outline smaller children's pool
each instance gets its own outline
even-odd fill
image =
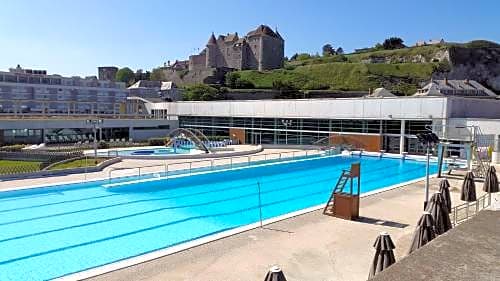
[[[176,147],[178,148],[158,146],[156,147],[139,147],[135,148],[115,149],[111,149],[98,151],[98,156],[161,156],[181,154],[194,154],[200,152],[195,148],[181,146],[183,147]],[[90,152],[93,154],[93,151]]]

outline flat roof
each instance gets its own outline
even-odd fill
[[[188,116],[205,116],[224,117],[228,116],[239,117],[284,118],[308,118],[341,119],[418,119],[425,120],[455,118],[500,118],[500,100],[456,97],[394,97],[374,98],[363,97],[359,98],[340,98],[306,99],[256,100],[194,101],[154,103],[147,104],[152,109],[166,109],[171,115]]]

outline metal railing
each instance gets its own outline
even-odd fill
[[[283,160],[290,160],[302,157],[325,155],[332,155],[336,150],[317,150],[299,150],[261,154],[215,158],[204,159],[191,161],[167,163],[166,160],[163,164],[145,165],[130,167],[110,167],[108,173],[108,181],[111,181],[114,172],[126,170],[136,171],[138,172],[131,175],[126,175],[118,176],[118,178],[125,177],[141,176],[157,174],[166,178],[175,171],[185,174],[192,175],[193,171],[211,171],[217,168],[223,168],[231,170],[235,168],[248,166],[252,163],[256,163],[262,161],[271,161],[275,160],[279,162]],[[182,166],[185,168],[175,169],[171,168],[177,166]],[[156,168],[155,171],[144,172],[152,168]],[[208,163],[205,165],[198,165],[203,162]]]
[[[453,207],[450,214],[451,219],[453,226],[455,226],[466,221],[477,214],[480,211],[490,206],[491,202],[491,194],[487,193],[480,197],[474,202],[467,202],[463,204]]]
[[[172,120],[178,120],[178,115],[166,115],[161,118],[150,114],[119,113],[82,113],[74,112],[66,113],[62,112],[58,113],[54,113],[46,112],[48,113],[26,112],[27,113],[19,112],[0,112],[0,118],[5,119],[44,119],[85,119],[94,118],[117,119],[152,119],[159,120],[157,119]]]

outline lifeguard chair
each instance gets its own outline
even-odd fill
[[[344,219],[351,220],[355,219],[359,217],[359,206],[360,184],[360,163],[352,163],[350,170],[344,170],[339,178],[335,187],[324,209],[323,213],[325,214]],[[347,182],[349,182],[349,190],[345,190]],[[354,181],[356,181],[357,188],[354,187]]]

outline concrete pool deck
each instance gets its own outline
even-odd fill
[[[188,159],[160,159],[156,160],[140,159],[124,159],[120,162],[110,166],[99,172],[75,174],[71,174],[59,176],[20,179],[0,181],[0,191],[20,189],[28,187],[47,185],[53,185],[67,183],[91,181],[101,179],[108,179],[111,170],[117,170],[112,173],[112,177],[129,176],[133,176],[138,174],[136,167],[143,167],[141,173],[155,173],[164,171],[164,164],[170,164],[170,171],[177,170],[193,168],[199,168],[209,166],[212,161],[217,165],[230,164],[230,160],[226,157],[220,159],[214,158]],[[263,160],[264,155],[275,154],[281,153],[286,156],[290,156],[295,151],[299,151],[296,155],[305,154],[307,150],[289,149],[266,149],[257,153],[250,154],[254,160]],[[256,146],[246,145],[234,145],[235,151],[241,151],[250,150]],[[248,155],[234,157],[234,164],[246,162]],[[189,166],[188,162],[194,163]]]
[[[348,221],[323,215],[321,211],[316,211],[271,224],[235,235],[150,261],[88,279],[93,281],[132,280],[188,280],[192,281],[203,280],[262,280],[270,266],[277,264],[281,267],[289,281],[300,280],[317,281],[332,280],[366,280],[374,251],[372,247],[374,240],[381,231],[388,231],[396,245],[395,253],[397,261],[406,255],[416,223],[421,214],[424,194],[424,181],[415,183],[362,198],[360,214],[362,218],[358,221]],[[461,204],[460,195],[461,177],[450,176],[452,203]],[[438,179],[431,179],[431,191],[437,191]],[[482,183],[477,183],[478,196],[482,195]]]
[[[415,224],[421,212],[423,195],[423,180],[406,186],[361,198],[361,215],[365,218],[356,222],[342,220],[322,215],[319,210],[265,226],[263,229],[255,229],[205,244],[167,256],[92,278],[91,280],[261,280],[271,265],[278,264],[282,267],[289,281],[298,280],[366,280],[370,262],[373,256],[372,243],[380,231],[388,231],[397,245],[396,254],[398,259],[406,254]],[[68,175],[70,176],[0,182],[0,189],[22,188],[29,185],[52,184],[64,182],[85,180],[83,175]],[[154,164],[163,164],[166,160],[127,160],[115,166],[126,168]],[[451,185],[456,188],[452,192],[453,203],[459,203],[460,178],[450,178]],[[87,180],[108,177],[108,169],[103,172],[84,175]],[[274,153],[290,153],[291,149],[268,149],[256,155]],[[482,183],[477,184],[478,197],[482,194],[481,189]],[[186,162],[184,160],[172,160],[168,163]],[[437,185],[437,179],[432,179],[434,190]],[[200,167],[210,162],[199,162]]]

